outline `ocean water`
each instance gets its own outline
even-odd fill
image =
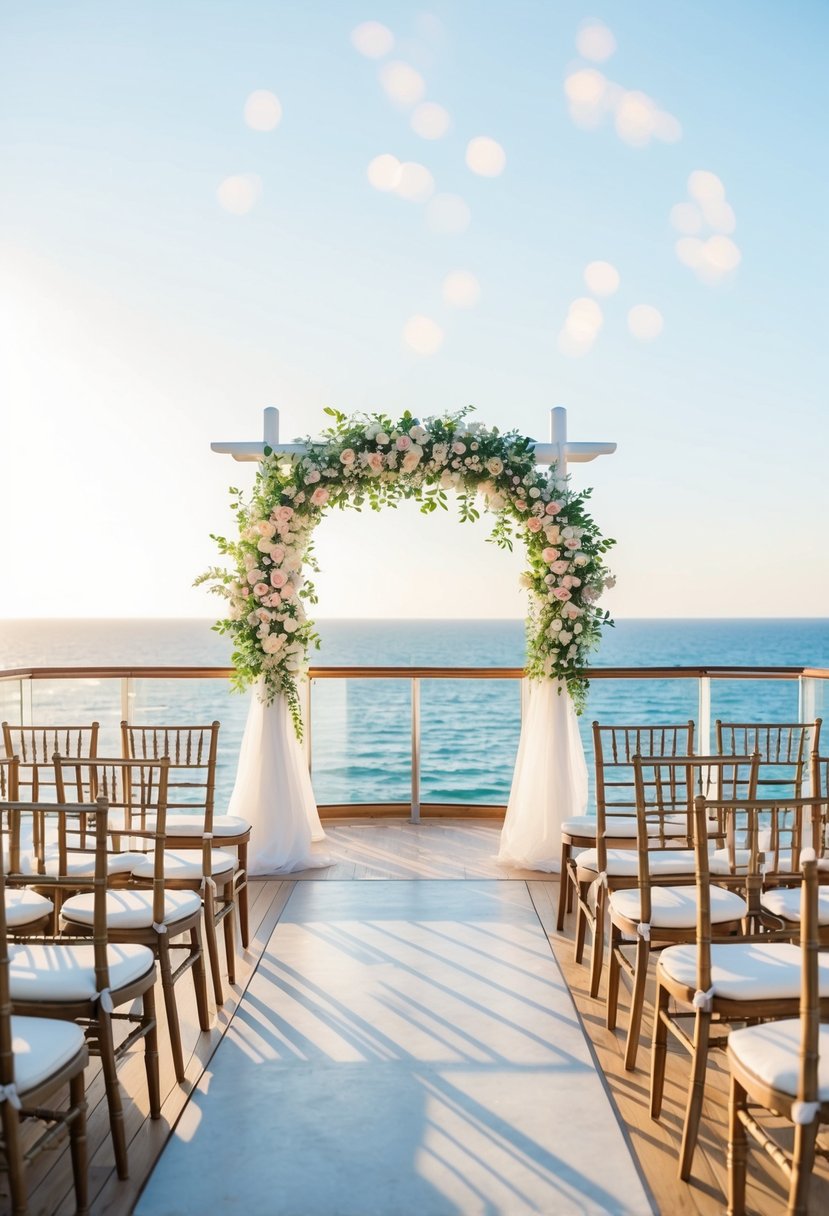
[[[411,789],[411,690],[409,680],[315,680],[311,692],[312,779],[319,803],[408,801]],[[465,804],[506,802],[520,727],[520,685],[512,680],[434,680],[421,683],[421,801]],[[627,620],[608,630],[594,665],[624,667],[829,665],[829,620]],[[0,670],[23,666],[124,665],[228,665],[229,645],[202,620],[0,622]],[[523,621],[331,621],[319,622],[322,644],[314,665],[349,666],[406,665],[474,667],[521,667],[524,656]],[[224,680],[136,680],[130,687],[130,716],[135,723],[195,723],[217,719],[222,723],[218,784],[219,806],[229,797],[248,699],[232,693]],[[102,727],[101,753],[116,754],[122,707],[120,682],[90,679],[79,681],[0,682],[0,718],[54,724],[100,720]],[[581,726],[590,763],[590,722],[676,722],[698,717],[698,684],[693,678],[659,680],[594,680]],[[713,680],[712,717],[739,721],[798,720],[798,687],[793,680]]]

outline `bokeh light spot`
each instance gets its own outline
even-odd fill
[[[223,180],[217,189],[217,198],[220,205],[228,212],[238,215],[244,215],[251,211],[262,195],[262,181],[257,175],[250,173],[230,176]]]
[[[717,271],[726,273],[735,270],[741,260],[741,253],[736,244],[727,236],[718,234],[711,237],[705,242],[704,261],[711,267]]]
[[[446,276],[443,282],[442,293],[444,301],[451,306],[459,308],[473,308],[478,302],[481,295],[481,289],[480,284],[476,276],[470,272],[459,270],[452,272]]]
[[[444,333],[440,326],[431,318],[419,314],[411,317],[406,323],[403,329],[403,339],[406,345],[419,355],[431,355],[437,352],[443,343]]]
[[[620,276],[618,271],[611,263],[604,261],[595,261],[588,264],[584,272],[584,280],[588,289],[596,295],[602,297],[610,296],[616,292],[620,284]]]
[[[664,321],[660,311],[651,305],[641,304],[633,307],[629,310],[627,320],[629,332],[640,341],[652,341],[660,335],[664,327]]]
[[[357,26],[351,33],[351,43],[358,52],[368,58],[377,59],[381,58],[390,52],[394,45],[394,35],[387,27],[376,21],[366,21]]]
[[[725,197],[725,189],[720,178],[712,172],[704,170],[694,170],[688,178],[688,191],[691,197],[702,203],[713,201],[723,201]]]
[[[471,171],[481,176],[494,177],[500,175],[504,170],[506,162],[506,155],[502,146],[492,138],[485,136],[478,136],[469,141],[466,151],[466,163]]]
[[[257,90],[250,94],[246,101],[244,109],[244,120],[249,127],[254,130],[264,132],[275,129],[281,120],[283,111],[280,101],[275,94],[267,90]]]
[[[397,105],[408,108],[420,101],[425,91],[425,83],[422,76],[411,66],[401,61],[393,61],[384,65],[380,70],[380,82],[388,97]]]
[[[617,46],[616,40],[611,30],[601,21],[594,19],[590,19],[583,23],[577,34],[576,45],[579,52],[584,58],[597,62],[604,62],[612,56]]]
[[[469,206],[460,196],[452,194],[438,194],[429,201],[426,208],[426,217],[427,225],[433,232],[444,235],[460,234],[468,229],[471,219],[471,212]]]
[[[400,167],[400,177],[394,191],[401,197],[411,202],[424,202],[431,197],[434,192],[435,186],[434,179],[430,171],[424,166],[415,162],[404,162]]]
[[[367,170],[368,181],[376,189],[382,191],[392,191],[398,188],[401,178],[402,167],[398,158],[389,153],[376,156],[370,163]]]
[[[441,138],[449,131],[451,121],[449,113],[443,106],[432,102],[421,102],[412,113],[411,122],[412,129],[423,138],[432,140]]]

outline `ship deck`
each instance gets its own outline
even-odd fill
[[[335,859],[333,866],[281,879],[256,879],[251,882],[251,948],[239,959],[237,981],[208,1034],[199,1032],[189,983],[180,984],[180,1000],[187,1064],[187,1081],[177,1086],[166,1046],[166,1027],[160,1027],[163,1109],[159,1122],[148,1119],[145,1078],[139,1049],[118,1070],[125,1093],[131,1176],[125,1183],[115,1177],[102,1081],[97,1063],[91,1064],[88,1079],[91,1212],[123,1215],[137,1207],[141,1215],[200,1209],[204,1196],[190,1208],[164,1183],[183,1167],[194,1180],[200,1171],[199,1158],[185,1151],[199,1140],[199,1125],[233,1129],[249,1104],[267,1100],[256,1093],[257,1075],[255,1071],[229,1090],[218,1083],[230,1047],[251,1055],[250,1032],[253,1024],[258,1045],[270,1035],[274,1044],[294,1044],[289,1052],[295,1071],[283,1074],[291,1086],[301,1077],[295,1066],[308,1054],[295,1047],[307,1033],[308,1012],[281,970],[298,922],[297,906],[314,906],[317,922],[346,897],[359,910],[358,883],[381,882],[366,904],[373,922],[387,894],[397,887],[395,917],[408,906],[401,899],[421,898],[411,884],[432,879],[419,890],[434,904],[462,907],[469,898],[472,918],[480,918],[480,893],[494,890],[500,903],[522,905],[520,932],[534,932],[531,949],[548,982],[562,976],[573,1003],[592,1079],[600,1087],[601,1101],[594,1095],[594,1109],[601,1117],[583,1113],[585,1137],[597,1136],[596,1124],[605,1123],[611,1131],[609,1148],[602,1146],[600,1125],[594,1175],[584,1172],[583,1205],[571,1192],[556,1211],[640,1211],[635,1198],[625,1199],[606,1172],[615,1168],[602,1154],[619,1151],[619,1137],[627,1143],[643,1194],[655,1211],[710,1216],[723,1210],[726,1178],[725,1147],[725,1071],[715,1052],[692,1183],[687,1185],[677,1181],[676,1164],[682,1119],[686,1060],[675,1054],[669,1064],[665,1108],[659,1124],[648,1118],[648,1050],[642,1049],[638,1070],[626,1074],[622,1063],[623,1038],[604,1029],[603,1002],[591,1000],[587,991],[587,969],[572,962],[572,919],[563,935],[554,931],[558,877],[504,869],[494,863],[499,825],[484,821],[434,821],[418,825],[398,820],[363,820],[326,824],[329,838],[325,848]],[[494,1158],[480,1159],[467,1151],[460,1171],[456,1160],[431,1177],[430,1197],[439,1194],[442,1203],[423,1204],[421,1145],[412,1135],[410,1113],[402,1109],[411,1088],[400,1086],[398,1099],[386,1092],[382,1099],[387,1116],[399,1099],[401,1123],[409,1117],[405,1159],[414,1179],[413,1160],[421,1160],[417,1173],[418,1192],[412,1184],[412,1208],[406,1208],[407,1189],[398,1190],[393,1210],[404,1216],[406,1211],[546,1211],[537,1186],[538,1176],[546,1171],[550,1182],[570,1170],[567,1145],[573,1122],[557,1142],[562,1154],[558,1170],[551,1165],[556,1141],[554,1128],[544,1127],[544,1102],[534,1111],[517,1089],[521,1111],[512,1122],[520,1129],[499,1127],[500,1141],[521,1147],[501,1169]],[[383,1142],[370,1138],[372,1110],[365,1110],[365,1129],[335,1122],[348,1108],[332,1091],[330,1113],[320,1098],[319,1086],[311,1104],[312,1120],[318,1120],[320,1141],[317,1155],[331,1175],[333,1196],[338,1176],[349,1177],[349,1162],[336,1156],[369,1151],[379,1161],[384,1153]],[[66,1145],[62,1143],[37,1159],[30,1173],[30,1212],[40,1214],[71,1213],[74,1209]],[[780,1211],[784,1200],[783,1176],[759,1150],[751,1150],[748,1199],[749,1212],[771,1216]],[[467,1043],[464,1050],[494,1055],[510,1065],[503,1083],[508,1088],[526,1065],[515,1047],[516,1026],[504,1018],[500,1029],[490,1027],[476,1044]],[[237,1158],[239,1194],[254,1194],[257,1176],[274,1166],[263,1158],[261,1144],[251,1132],[247,1155]],[[810,1206],[816,1212],[829,1208],[829,1169],[825,1160],[816,1167]],[[416,1003],[417,988],[408,990],[412,1027],[432,1026],[436,1011],[428,1001]],[[328,1207],[317,1188],[318,1209],[336,1215],[351,1208],[332,1198]],[[505,1186],[502,1200],[490,1200],[492,1173],[499,1170]],[[338,898],[321,899],[323,891],[303,884],[337,884]],[[603,1185],[620,1196],[618,1209],[601,1199]],[[317,1043],[313,1054],[337,1058],[337,1052]],[[297,1162],[308,1162],[286,1138],[285,1157],[298,1152]],[[486,1118],[477,1119],[476,1136],[487,1138]],[[232,1202],[216,1199],[214,1210],[233,1211]],[[540,1025],[533,1021],[522,1028],[524,1036],[536,1034]],[[353,1016],[344,1005],[341,1014],[354,1033]],[[469,1169],[480,1168],[479,1191]],[[373,1019],[372,1033],[389,1032]],[[626,1184],[633,1194],[637,1180],[628,1177]],[[154,1170],[166,1145],[170,1145],[153,1178]],[[381,1191],[375,1210],[384,1211]],[[520,1155],[520,1177],[512,1174]],[[365,1148],[359,1141],[362,1131],[369,1142]],[[528,942],[522,940],[515,948],[527,950]],[[645,1024],[643,1042],[647,1042],[650,1026]],[[521,1204],[514,1197],[523,1184]],[[527,1005],[540,1004],[525,994]],[[449,884],[441,895],[439,880]],[[272,1212],[284,1210],[275,1200]],[[229,1194],[237,1189],[229,1178]],[[330,1078],[345,1077],[332,1070]],[[509,962],[509,949],[500,961]],[[163,1001],[157,1003],[163,1020]],[[270,1100],[279,1102],[279,1091]]]

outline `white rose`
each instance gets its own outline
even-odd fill
[[[532,486],[529,491],[529,497],[535,499],[539,499],[541,492],[537,486]]]
[[[283,646],[285,642],[284,635],[271,633],[263,639],[262,646],[266,654],[276,654]]]
[[[390,442],[390,438],[388,434],[382,431],[378,431],[375,437],[375,441],[378,446],[385,446]]]
[[[578,622],[574,626],[574,630],[573,630],[576,635],[580,634],[583,630],[583,625]]]
[[[566,630],[562,630],[558,633],[559,640],[562,644],[567,645],[572,639],[572,633]]]
[[[533,587],[533,580],[531,575],[527,573],[522,573],[519,577],[519,585],[527,590]]]
[[[292,634],[296,632],[299,627],[299,623],[292,617],[287,617],[284,622],[283,628],[287,634]]]
[[[428,433],[424,428],[419,425],[415,425],[409,429],[409,434],[415,443],[422,444],[428,439]]]
[[[550,629],[555,632],[559,632],[563,627],[561,620],[556,619],[551,622]]]
[[[589,560],[588,556],[580,551],[574,554],[573,560],[576,566],[583,567],[588,564]]]
[[[434,445],[432,451],[432,457],[436,464],[445,464],[448,456],[449,450],[448,445],[439,443]]]

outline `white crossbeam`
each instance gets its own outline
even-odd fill
[[[563,407],[554,407],[550,413],[550,442],[535,442],[535,455],[537,464],[548,465],[556,462],[560,473],[565,476],[568,463],[582,463],[591,461],[601,455],[609,455],[615,453],[617,444],[609,442],[570,442],[567,438],[567,410]],[[211,450],[219,454],[228,454],[241,463],[263,460],[266,446],[275,452],[288,455],[303,455],[307,449],[305,444],[280,444],[279,439],[279,411],[274,407],[267,407],[264,411],[263,428],[263,439],[259,441],[232,441],[211,443]]]

